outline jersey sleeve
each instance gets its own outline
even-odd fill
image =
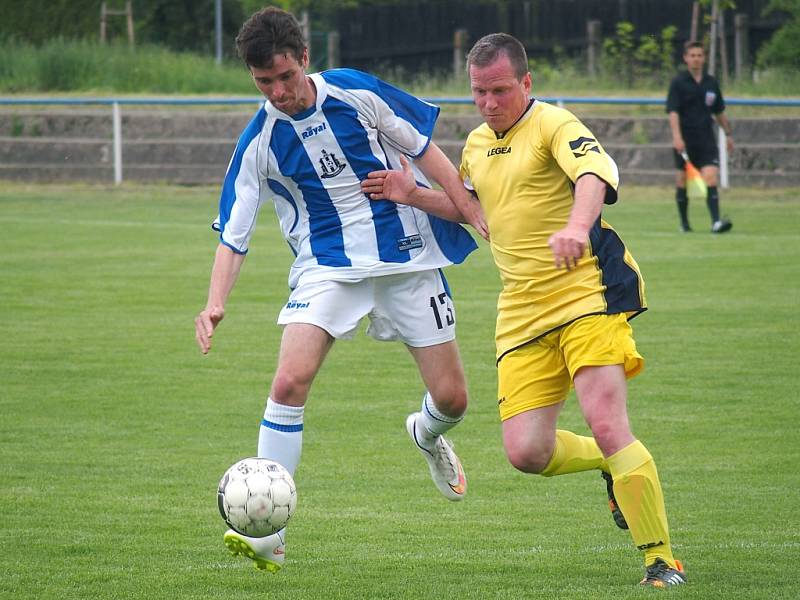
[[[223,184],[219,204],[219,214],[212,227],[220,233],[220,242],[227,246],[236,253],[243,254],[247,252],[250,238],[254,230],[260,204],[260,187],[259,183],[258,146],[260,137],[266,118],[266,112],[261,108],[242,133],[230,161]]]
[[[722,92],[719,84],[715,82],[716,92],[716,97],[714,102],[711,107],[711,113],[716,114],[722,113],[725,109],[725,104]]]
[[[573,183],[583,175],[591,173],[605,181],[608,187],[605,202],[610,204],[616,201],[616,193],[619,183],[619,174],[617,166],[588,128],[568,111],[556,109],[542,121],[548,123],[542,127],[543,140],[549,143],[550,151],[560,167]]]
[[[335,69],[321,73],[327,83],[337,87],[350,97],[350,101],[366,114],[371,124],[379,131],[381,138],[401,152],[415,158],[423,154],[429,145],[440,109],[436,106],[420,99],[372,75],[352,69]]]
[[[670,85],[667,96],[666,105],[666,113],[675,112],[679,112],[680,108],[680,98],[678,88],[678,83],[677,79],[673,79]]]
[[[427,148],[431,140],[440,108],[428,103],[400,89],[380,80],[376,80],[380,97],[383,102],[376,103],[377,127],[383,137],[400,151],[415,158],[423,154]]]
[[[459,175],[466,189],[474,193],[474,187],[471,181],[468,158],[469,138],[462,149],[462,154],[459,169]]]

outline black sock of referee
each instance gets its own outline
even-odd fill
[[[719,201],[718,190],[716,186],[709,186],[707,189],[707,206],[711,216],[712,224],[719,221]]]
[[[688,202],[687,191],[685,187],[676,187],[676,192],[675,196],[680,218],[682,227],[685,229],[689,229],[688,214]]]

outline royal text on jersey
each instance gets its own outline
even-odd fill
[[[297,309],[308,308],[310,304],[310,301],[305,302],[301,302],[293,300],[290,300],[285,307],[288,309]]]
[[[314,125],[310,126],[303,130],[301,135],[304,140],[323,132],[327,130],[327,126],[324,122],[320,124],[315,126]]]

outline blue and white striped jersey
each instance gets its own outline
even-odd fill
[[[439,109],[370,75],[350,69],[336,69],[310,75],[316,87],[316,105],[290,117],[266,102],[242,133],[230,163],[221,193],[219,218],[215,224],[222,242],[237,253],[246,253],[260,207],[265,200],[272,198],[283,234],[296,257],[288,276],[291,289],[300,283],[324,280],[352,281],[368,277],[438,268],[461,262],[477,246],[468,232],[462,227],[411,207],[387,201],[370,201],[360,188],[360,183],[373,169],[398,168],[401,153],[413,158],[422,155],[428,147]],[[414,169],[418,182],[428,185],[421,172]]]

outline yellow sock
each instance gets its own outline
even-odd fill
[[[643,444],[637,440],[608,458],[608,466],[614,482],[614,493],[618,504],[628,524],[635,546],[645,552],[645,565],[651,565],[658,557],[674,568],[675,562],[671,548],[663,495],[655,464],[650,454]]]
[[[593,437],[579,436],[566,430],[557,430],[555,447],[550,461],[541,474],[547,477],[596,469],[607,470],[606,462],[596,442]]]

